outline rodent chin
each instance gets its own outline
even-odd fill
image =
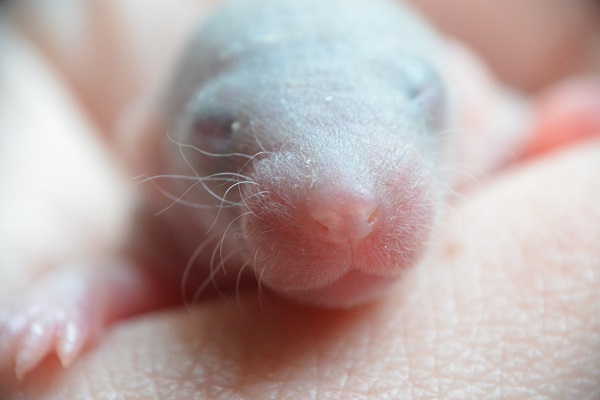
[[[335,308],[347,308],[371,302],[382,296],[392,285],[398,281],[398,277],[386,277],[366,274],[360,271],[352,270],[338,280],[324,287],[318,289],[302,291],[293,291],[285,290],[279,291],[285,296],[300,303],[322,307]]]

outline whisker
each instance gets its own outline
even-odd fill
[[[225,295],[219,290],[219,286],[214,278],[222,271],[226,276],[224,268],[224,263],[239,253],[239,249],[234,249],[236,250],[231,251],[227,256],[221,259],[221,265],[223,265],[223,269],[211,267],[209,275],[195,292],[192,300],[193,304],[197,303],[202,293],[208,286],[211,282],[219,297],[225,298]]]
[[[134,179],[139,179],[143,177],[145,178],[135,184],[137,185],[145,183],[151,181],[160,179],[179,180],[183,180],[198,181],[199,177],[187,175],[167,174],[159,175],[150,176],[140,175]],[[212,177],[208,177],[200,178],[200,180],[212,180]],[[213,179],[216,180],[222,180],[220,179]]]
[[[227,196],[230,190],[235,187],[241,187],[242,184],[252,184],[256,185],[256,183],[252,181],[246,181],[242,182],[237,182],[230,186],[225,192],[223,196],[224,200]],[[222,202],[218,210],[212,223],[208,229],[207,232],[211,231],[215,225],[218,219],[221,214],[221,210],[226,207]],[[242,203],[238,202],[234,204],[237,206],[242,205],[240,204]],[[241,194],[241,188],[240,190],[240,196]],[[227,207],[231,207],[229,204]]]
[[[263,155],[267,155],[272,153],[265,151],[260,151],[250,157],[249,158],[239,169],[241,171],[246,169],[248,165],[249,164],[260,156]]]
[[[210,157],[222,158],[223,157],[239,157],[251,159],[251,158],[255,157],[247,154],[234,152],[230,153],[215,153],[209,152],[198,147],[190,144],[188,144],[175,140],[171,135],[167,134],[168,139],[174,144],[181,148],[185,148],[193,150],[203,155]]]
[[[239,309],[243,309],[240,294],[240,290],[241,280],[244,272],[246,268],[250,265],[250,261],[246,261],[241,267],[236,278],[235,288],[236,298],[238,305]]]
[[[141,175],[132,179],[139,179],[143,177],[144,179],[137,184],[144,183],[147,181],[159,179],[184,180],[189,180],[196,181],[200,180],[205,181],[214,181],[235,182],[243,180],[251,180],[250,177],[239,173],[229,172],[222,172],[202,177],[194,175],[187,175],[169,174],[149,176]]]
[[[216,206],[220,207],[231,206],[238,206],[240,202],[233,202],[225,199],[224,197],[220,196],[216,193],[203,182],[205,181],[199,181],[199,182],[209,195],[213,196],[212,197],[220,202],[220,204],[216,204],[212,206]]]
[[[212,283],[215,288],[216,289],[218,285],[216,284],[215,277],[218,273],[220,270],[218,269],[214,269],[216,270],[211,270],[209,275],[203,282],[195,291],[191,301],[192,304],[197,304],[198,301],[202,293],[208,288],[209,284],[211,284]]]
[[[229,224],[224,231],[221,239],[218,245],[219,249],[219,253],[221,258],[221,264],[223,268],[223,272],[226,276],[226,271],[225,271],[223,258],[222,254],[223,244],[228,234],[229,229],[230,229],[237,220],[242,218],[248,215],[250,215],[250,212],[246,212],[241,214],[232,220]]]
[[[256,133],[255,124],[254,126],[254,121],[251,121],[250,126],[250,128],[252,132],[254,138],[259,147],[262,151],[262,153],[266,154],[270,154],[272,152],[267,151],[260,141],[257,134]]]
[[[205,239],[196,249],[187,263],[182,276],[180,291],[185,304],[188,309],[190,308],[190,304],[188,302],[186,287],[190,274],[194,264],[201,253],[207,246],[210,243],[218,236],[214,234]]]
[[[232,220],[224,231],[222,236],[212,253],[210,260],[210,266],[211,274],[215,274],[217,273],[212,271],[219,269],[216,266],[216,259],[218,253],[221,259],[220,266],[221,264],[224,275],[226,275],[222,252],[223,244],[228,233],[229,229],[237,219],[241,218],[249,213],[243,213]]]
[[[242,202],[247,210],[252,213],[252,215],[258,218],[258,215],[250,208],[246,202],[250,198],[263,195],[268,194],[268,191],[264,190],[266,191],[261,191],[253,194],[245,198],[242,196],[240,191],[241,201]]]
[[[264,304],[263,303],[265,295],[265,294],[262,283],[262,276],[266,270],[263,268],[258,276],[256,274],[256,266],[255,268],[254,266],[255,275],[258,284],[257,287],[257,297],[258,295],[259,308],[263,308]],[[255,267],[258,252],[260,248],[255,252],[255,256],[253,261]]]
[[[169,205],[165,207],[153,215],[157,216],[164,213],[177,204],[181,204],[191,208],[206,209],[211,207],[209,206],[191,202],[183,199],[183,197],[193,189],[199,182],[195,182],[178,197],[172,194],[156,184],[155,183],[155,187],[166,197],[173,201]]]

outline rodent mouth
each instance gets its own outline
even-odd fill
[[[319,288],[300,291],[281,290],[277,290],[289,297],[303,303],[334,308],[346,308],[372,301],[376,299],[396,281],[396,277],[387,277],[368,274],[364,272],[356,270],[350,270],[337,280],[329,284]]]
[[[429,232],[423,223],[420,228],[413,229],[410,236],[395,234],[391,223],[378,216],[368,228],[368,233],[359,237],[349,236],[347,232],[332,232],[315,220],[304,218],[292,222],[284,228],[271,221],[248,215],[245,223],[246,235],[253,259],[255,271],[262,284],[277,291],[300,293],[309,293],[339,287],[352,286],[354,292],[359,291],[358,284],[361,279],[381,285],[384,280],[392,280],[407,267],[413,264],[420,255],[425,241],[421,239]],[[372,213],[382,213],[376,208]]]

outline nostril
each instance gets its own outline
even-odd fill
[[[352,220],[351,235],[353,240],[358,240],[362,239],[366,237],[370,234],[377,219],[378,213],[378,208],[372,209],[374,208],[366,206],[359,209],[354,213]]]
[[[367,221],[369,224],[373,224],[377,218],[379,213],[379,208],[376,208],[371,214],[367,220]]]
[[[316,224],[323,228],[324,231],[329,232],[330,230],[330,229],[326,224],[322,222],[317,219],[315,219]]]

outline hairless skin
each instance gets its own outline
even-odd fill
[[[437,69],[438,42],[414,14],[385,2],[328,2],[310,1],[297,4],[279,1],[256,2],[233,2],[202,27],[187,53],[167,100],[170,141],[165,139],[162,159],[167,171],[192,178],[171,194],[198,206],[192,221],[201,232],[215,232],[219,251],[213,259],[212,270],[252,268],[262,285],[299,300],[328,306],[347,307],[373,298],[404,269],[420,257],[440,203],[442,171],[437,167],[444,151],[443,137],[448,113],[448,95]]]
[[[54,351],[65,366],[73,362],[84,347],[95,339],[110,321],[181,300],[180,283],[201,295],[212,286],[236,288],[244,279],[255,276],[260,285],[289,298],[320,306],[345,308],[376,299],[400,278],[403,271],[417,263],[427,246],[431,230],[442,210],[447,190],[463,181],[456,169],[479,175],[506,162],[507,155],[517,152],[517,138],[496,133],[490,124],[502,131],[519,131],[493,119],[510,115],[514,121],[521,104],[499,91],[465,52],[442,40],[408,8],[386,1],[234,1],[217,12],[196,34],[162,103],[143,118],[128,148],[138,152],[139,170],[150,177],[140,186],[147,187],[128,260],[61,269],[17,300],[12,311],[0,314],[0,366],[13,364],[21,377]],[[477,82],[480,99],[464,83]],[[483,108],[494,109],[494,118],[487,116]]]

